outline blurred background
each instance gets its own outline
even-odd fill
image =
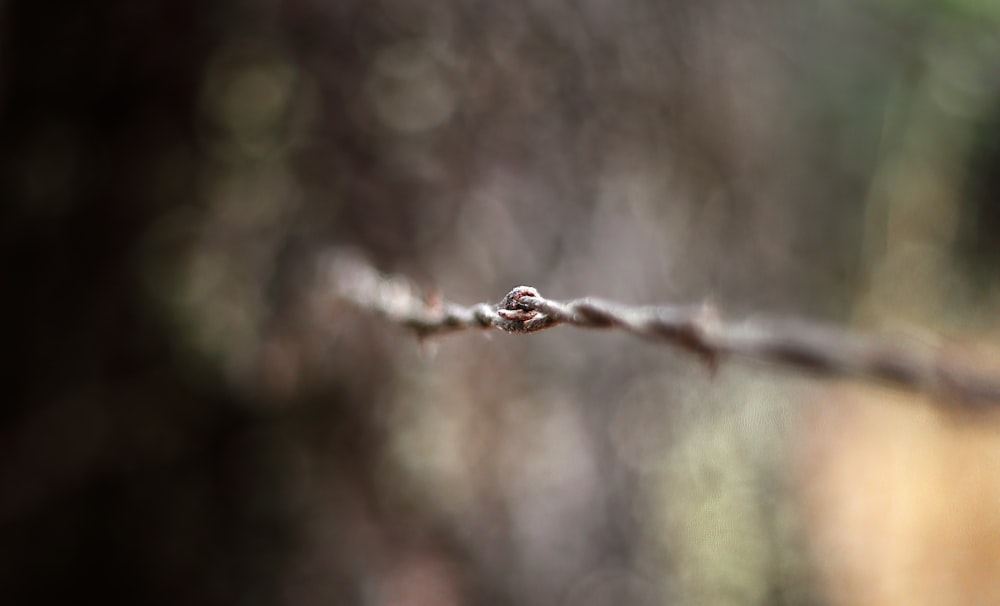
[[[406,331],[336,302],[320,277],[330,259],[353,254],[458,302],[496,301],[519,283],[557,299],[592,295],[634,304],[712,301],[733,318],[766,314],[802,318],[882,334],[998,368],[1000,333],[1000,4],[994,0],[657,0],[509,1],[168,0],[46,3],[0,2],[0,150],[5,341],[0,414],[0,603],[68,603],[92,597],[106,604],[634,605],[675,604],[984,604],[1000,602],[1000,426],[996,416],[877,387],[820,381],[767,367],[727,361],[714,373],[688,355],[618,334],[562,329],[528,337],[471,333],[420,344]]]

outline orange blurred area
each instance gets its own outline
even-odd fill
[[[800,446],[801,457],[800,484],[806,511],[811,556],[815,559],[832,602],[845,605],[912,604],[986,604],[1000,600],[1000,563],[995,556],[1000,542],[1000,523],[995,508],[1000,499],[1000,417],[994,410],[971,413],[944,409],[922,398],[868,388],[846,387],[827,392],[805,424]]]

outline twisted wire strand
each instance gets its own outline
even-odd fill
[[[807,322],[783,321],[732,322],[723,320],[715,308],[708,304],[688,306],[631,306],[589,297],[562,302],[545,298],[532,286],[517,286],[497,304],[480,303],[464,306],[442,300],[435,295],[422,297],[406,279],[381,275],[363,262],[337,260],[330,271],[335,297],[411,329],[421,338],[464,330],[497,330],[526,335],[564,324],[585,328],[622,330],[647,340],[669,344],[696,355],[713,368],[725,357],[739,357],[779,365],[822,376],[870,380],[969,403],[1000,403],[1000,376],[971,369],[945,359],[941,353],[915,347],[910,344],[890,343]]]

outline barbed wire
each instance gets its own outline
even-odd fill
[[[414,330],[420,338],[465,330],[499,330],[510,333],[530,334],[565,324],[585,328],[622,330],[647,340],[670,344],[694,354],[714,368],[723,358],[736,357],[756,360],[805,371],[821,376],[870,380],[968,403],[1000,403],[1000,376],[969,368],[929,348],[874,339],[840,329],[802,321],[765,320],[733,322],[723,320],[714,306],[707,304],[688,306],[631,306],[589,297],[561,302],[545,298],[532,286],[516,286],[497,304],[481,303],[465,306],[445,301],[436,295],[423,295],[405,278],[383,275],[359,260],[339,258],[327,266],[335,298]]]

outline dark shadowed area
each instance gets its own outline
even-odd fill
[[[1000,4],[992,0],[652,0],[518,1],[168,0],[47,3],[0,1],[0,266],[5,324],[0,416],[0,603],[383,605],[750,605],[971,604],[1000,602],[1000,417],[990,411],[962,415],[951,402],[733,361],[712,370],[691,354],[613,333],[563,329],[528,336],[470,333],[426,341],[334,298],[327,274],[340,258],[359,258],[459,303],[496,302],[516,284],[530,284],[555,299],[595,296],[632,304],[711,302],[735,319],[761,314],[819,322],[940,348],[944,355],[1000,369]]]

